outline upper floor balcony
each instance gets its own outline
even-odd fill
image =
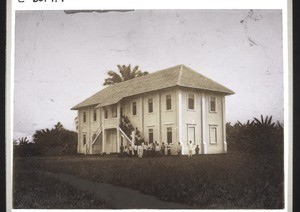
[[[112,118],[107,118],[103,120],[103,125],[104,129],[118,128],[120,124],[120,118],[118,117],[114,117]]]

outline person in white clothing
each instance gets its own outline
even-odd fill
[[[178,142],[177,150],[178,156],[181,156],[182,154],[182,146],[180,142]]]
[[[171,156],[171,144],[169,142],[166,147],[167,151],[167,155],[170,156]]]
[[[157,158],[160,154],[161,147],[160,146],[158,142],[156,140],[155,142],[155,155]]]
[[[143,147],[144,146],[140,145],[137,147],[138,157],[141,158],[143,157]]]
[[[188,156],[191,157],[192,156],[193,146],[192,141],[189,141],[188,146]]]

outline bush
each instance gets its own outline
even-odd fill
[[[226,124],[227,136],[228,145],[228,149],[235,150],[252,153],[278,153],[283,154],[283,125],[278,122],[273,124],[272,119],[272,115],[269,119],[267,115],[265,120],[262,115],[260,120],[256,118],[250,122],[249,119],[247,123],[243,124],[238,121],[236,124],[232,125],[229,123]]]
[[[68,155],[76,154],[77,152],[77,141],[78,137],[76,132],[65,129],[59,122],[51,130],[47,129],[37,130],[33,136],[33,141],[36,147],[40,153],[40,155],[47,156]]]
[[[76,132],[65,129],[58,121],[58,124],[53,127],[55,128],[49,129],[44,129],[38,130],[34,133],[33,137],[33,141],[31,142],[26,138],[28,137],[22,138],[18,138],[20,139],[14,141],[14,156],[19,157],[45,156],[54,156],[69,155],[73,155],[77,154],[77,143],[78,137]]]
[[[40,155],[38,150],[34,144],[28,140],[27,141],[27,137],[23,137],[16,140],[15,140],[13,144],[13,148],[14,156],[21,157],[27,157],[38,156]]]

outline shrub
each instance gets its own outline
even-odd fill
[[[37,130],[33,136],[33,141],[40,154],[46,156],[65,155],[69,155],[76,154],[77,152],[77,141],[78,137],[76,132],[65,129],[59,122],[51,129],[47,129]]]
[[[226,124],[228,147],[229,149],[252,153],[283,153],[283,124],[278,122],[276,123],[272,122],[272,116],[264,118],[261,114],[261,119],[254,118],[254,120],[250,121],[248,119],[247,123],[243,124],[238,121],[236,124],[232,125],[229,123]]]
[[[26,157],[39,156],[39,152],[34,144],[35,143],[30,142],[27,138],[28,137],[22,137],[14,141],[13,146],[14,155],[18,157]]]
[[[18,138],[20,139],[14,141],[14,156],[19,157],[43,156],[52,156],[71,155],[75,155],[77,152],[77,143],[78,137],[76,132],[65,129],[59,122],[51,129],[46,129],[36,130],[33,136],[33,141],[31,142],[26,138],[28,137],[22,138]]]

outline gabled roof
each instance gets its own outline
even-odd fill
[[[114,104],[118,102],[122,99],[126,97],[133,96],[139,94],[171,87],[178,86],[199,89],[209,91],[213,91],[222,93],[226,95],[234,94],[234,92],[229,89],[206,77],[196,72],[188,67],[184,65],[180,65],[173,67],[162,70],[140,77],[119,83],[111,85],[98,92],[70,109],[76,110],[82,107],[94,105],[100,107],[109,105]]]

